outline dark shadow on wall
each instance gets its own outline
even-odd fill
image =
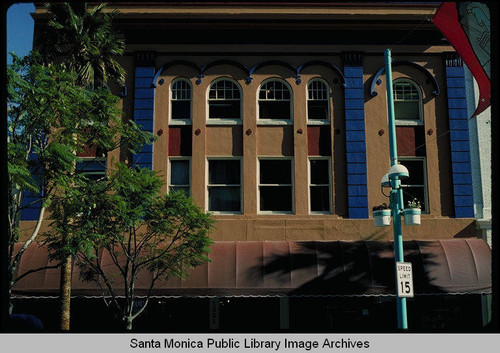
[[[472,220],[471,223],[464,228],[455,235],[454,238],[469,238],[473,237],[480,238],[481,236],[481,232],[478,228],[477,224],[475,220]]]

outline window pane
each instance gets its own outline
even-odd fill
[[[329,184],[329,161],[327,160],[311,160],[310,162],[311,184]]]
[[[240,184],[240,160],[209,160],[209,184]]]
[[[170,185],[189,185],[189,160],[171,160],[171,178]]]
[[[97,159],[91,158],[89,159],[84,159],[76,163],[76,172],[80,174],[84,174],[85,177],[91,180],[98,180],[106,176],[106,159]]]
[[[291,116],[290,111],[290,101],[259,101],[259,119],[290,119]]]
[[[221,80],[212,84],[209,91],[209,98],[212,99],[224,100],[227,99],[240,99],[240,94],[238,86],[234,83],[228,80]]]
[[[259,99],[266,100],[290,100],[290,92],[288,88],[284,83],[277,81],[270,81],[265,84],[260,88],[259,95]]]
[[[313,120],[317,119],[318,120],[326,120],[329,118],[328,113],[328,101],[308,101],[308,119]]]
[[[411,185],[425,185],[424,174],[424,170],[425,166],[424,164],[424,160],[400,160],[399,162],[407,168],[409,172],[409,178],[402,180],[402,184]]]
[[[292,186],[260,186],[260,211],[292,211]]]
[[[189,83],[185,81],[181,80],[180,81],[176,81],[172,86],[172,100],[190,100],[191,98],[191,91]]]
[[[260,184],[291,184],[291,160],[260,160]]]
[[[418,120],[420,119],[419,112],[419,102],[399,102],[395,101],[394,104],[395,114],[395,118],[398,119],[413,119]]]
[[[240,211],[240,186],[226,187],[215,187],[211,186],[208,191],[209,195],[209,211]]]
[[[319,81],[314,81],[309,84],[308,89],[308,99],[313,100],[323,100],[328,99],[328,90],[325,84]]]
[[[394,99],[399,100],[418,100],[419,98],[418,92],[416,87],[412,84],[408,82],[398,82],[393,84]]]
[[[310,190],[311,202],[311,211],[316,212],[323,212],[330,211],[330,207],[329,198],[330,200],[329,191],[329,186],[311,186]]]
[[[190,119],[190,101],[172,101],[172,119]]]
[[[209,119],[227,119],[229,118],[234,119],[240,119],[240,101],[209,101]]]

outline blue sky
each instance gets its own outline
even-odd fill
[[[16,3],[8,8],[6,22],[7,26],[6,31],[7,38],[6,42],[7,48],[7,63],[12,63],[11,57],[9,54],[12,50],[16,55],[21,56],[28,54],[32,47],[33,31],[33,21],[30,15],[30,12],[34,12],[35,8],[33,3]]]

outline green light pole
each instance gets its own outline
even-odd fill
[[[394,243],[395,267],[397,262],[404,262],[403,243],[401,220],[401,213],[404,208],[400,177],[408,177],[408,173],[405,167],[398,168],[396,130],[392,79],[391,54],[390,49],[385,49],[385,64],[387,93],[388,119],[391,169],[389,171],[389,179],[391,187],[390,200],[390,207],[392,211],[393,221]],[[407,318],[406,297],[397,296],[397,305],[398,329],[408,330]],[[396,286],[399,284],[396,281]]]

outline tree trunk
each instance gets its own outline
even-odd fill
[[[133,325],[133,320],[131,316],[130,316],[126,318],[126,330],[128,331],[132,331]]]
[[[72,260],[71,256],[68,256],[63,263],[61,267],[60,288],[60,331],[70,331],[70,303],[71,289],[72,267]]]

